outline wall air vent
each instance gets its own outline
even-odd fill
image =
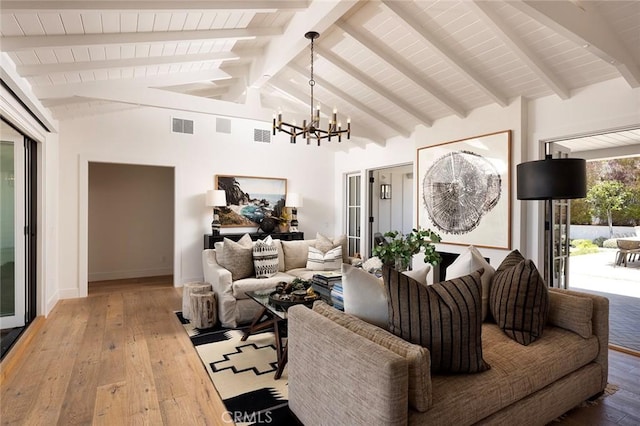
[[[231,132],[231,122],[229,119],[221,118],[216,118],[216,132],[230,134]]]
[[[254,142],[258,142],[269,143],[271,142],[271,132],[268,130],[258,129],[254,129]]]
[[[172,132],[177,133],[193,134],[194,128],[194,124],[193,120],[182,119],[178,118],[172,118]]]

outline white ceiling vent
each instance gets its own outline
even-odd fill
[[[231,120],[223,118],[216,118],[216,132],[230,134],[231,132]]]
[[[193,134],[194,128],[194,124],[193,120],[182,119],[178,118],[172,118],[172,132],[177,133]]]
[[[270,136],[271,138],[271,132],[268,130],[258,129],[254,129],[254,142],[258,142],[269,143],[271,142]]]

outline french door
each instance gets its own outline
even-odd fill
[[[346,223],[348,247],[349,256],[353,256],[356,253],[361,253],[361,178],[360,174],[349,174],[346,178]]]
[[[545,257],[545,268],[549,287],[568,289],[570,245],[569,231],[571,218],[570,200],[548,200],[545,202],[550,204],[550,208],[545,209],[545,225],[546,229],[545,236],[545,253],[550,254]],[[569,152],[551,142],[547,142],[547,152],[551,153],[553,158],[565,158],[569,157]]]
[[[0,143],[0,273],[0,328],[5,329],[25,326],[26,301],[25,252],[25,213],[26,209],[25,196],[25,153],[22,135],[3,124],[2,139]]]

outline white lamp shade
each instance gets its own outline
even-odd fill
[[[287,193],[285,204],[285,207],[296,207],[298,208],[303,206],[303,200],[301,196],[297,193]]]
[[[219,207],[226,206],[227,204],[225,190],[208,190],[206,194],[206,206]]]

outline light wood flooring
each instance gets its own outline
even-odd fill
[[[170,276],[147,279],[91,283],[88,298],[61,300],[46,320],[40,320],[30,336],[28,332],[1,364],[0,409],[0,425],[73,425],[77,424],[118,425],[206,425],[223,424],[224,407],[187,335],[172,311],[181,310],[181,289],[172,288]],[[610,351],[609,381],[619,387],[618,391],[595,404],[574,409],[555,425],[640,425],[640,358],[616,351]]]

